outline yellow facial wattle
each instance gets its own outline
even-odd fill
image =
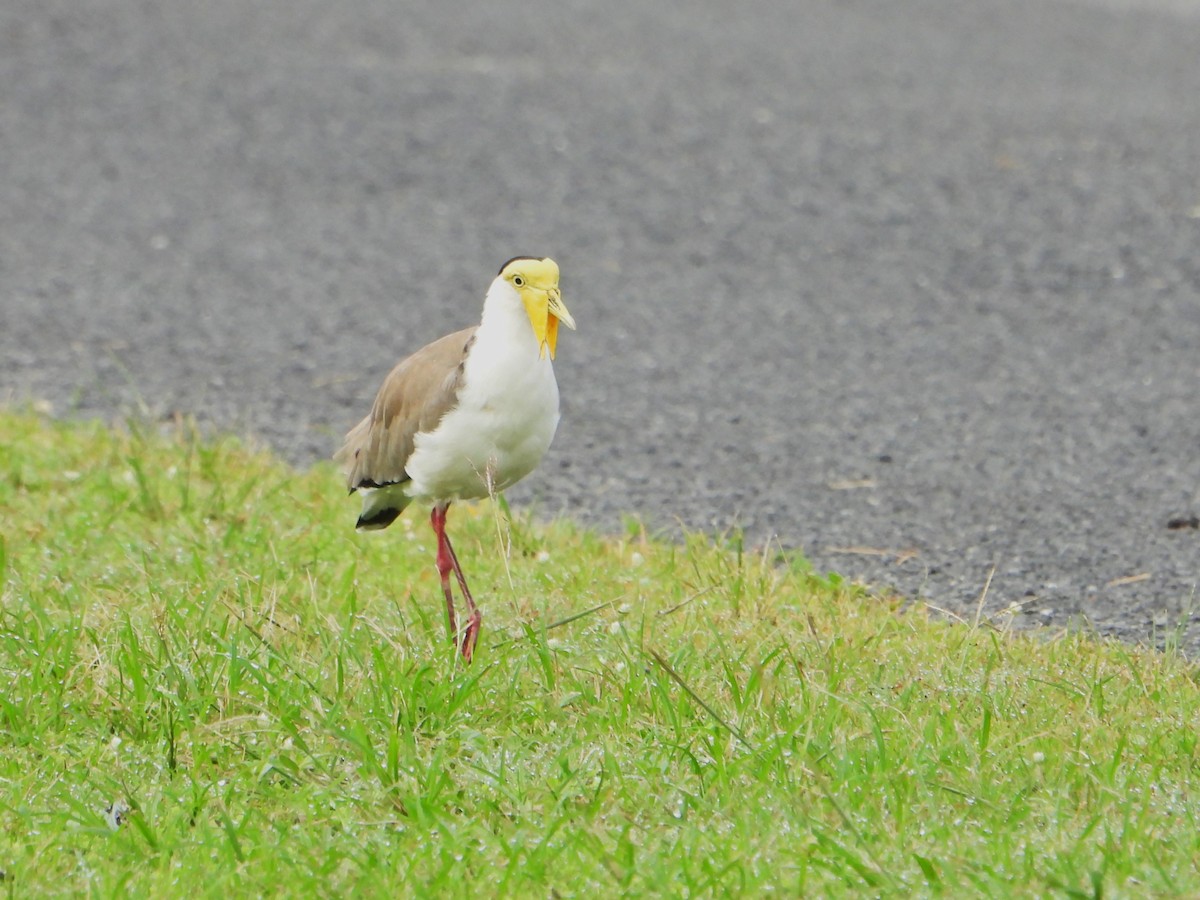
[[[540,357],[548,352],[551,359],[555,358],[559,322],[575,330],[574,319],[563,303],[558,285],[559,271],[557,264],[550,258],[538,259],[525,258],[512,261],[500,274],[511,283],[522,299],[538,344]]]

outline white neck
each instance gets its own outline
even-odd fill
[[[528,314],[518,292],[505,280],[497,278],[489,288],[485,300],[477,340],[499,341],[519,352],[531,352],[536,356],[539,350]]]

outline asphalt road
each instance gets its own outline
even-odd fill
[[[818,567],[894,587],[937,606],[970,616],[994,566],[984,614],[1021,604],[1018,623],[1081,624],[1134,640],[1159,640],[1182,624],[1187,646],[1200,646],[1200,132],[1200,3],[1103,0],[878,0],[655,3],[638,0],[454,3],[303,0],[8,0],[0,6],[0,399],[46,401],[58,415],[192,414],[219,427],[257,435],[300,464],[328,456],[399,355],[476,319],[483,291],[501,261],[519,253],[555,256],[578,328],[559,344],[564,423],[538,478],[513,492],[545,515],[565,513],[613,530],[629,512],[664,530],[744,527],[750,540],[801,548]]]

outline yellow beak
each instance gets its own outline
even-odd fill
[[[555,358],[558,331],[558,326],[560,322],[572,330],[576,328],[574,320],[562,301],[560,292],[557,286],[542,289],[530,286],[519,289],[540,348],[539,355],[543,357],[548,350],[551,360]]]

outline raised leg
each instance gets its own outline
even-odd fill
[[[467,662],[471,661],[481,627],[482,616],[470,592],[464,574],[447,535],[445,542],[456,577],[463,597],[467,605],[468,611],[467,621],[463,634],[461,649],[462,654]]]
[[[468,609],[467,622],[459,645],[460,651],[467,662],[471,661],[481,628],[482,616],[471,594],[461,567],[445,530],[447,509],[450,504],[442,504],[435,507],[431,515],[431,523],[437,537],[437,565],[447,605],[448,622],[454,640],[459,639],[449,575],[453,571]]]

